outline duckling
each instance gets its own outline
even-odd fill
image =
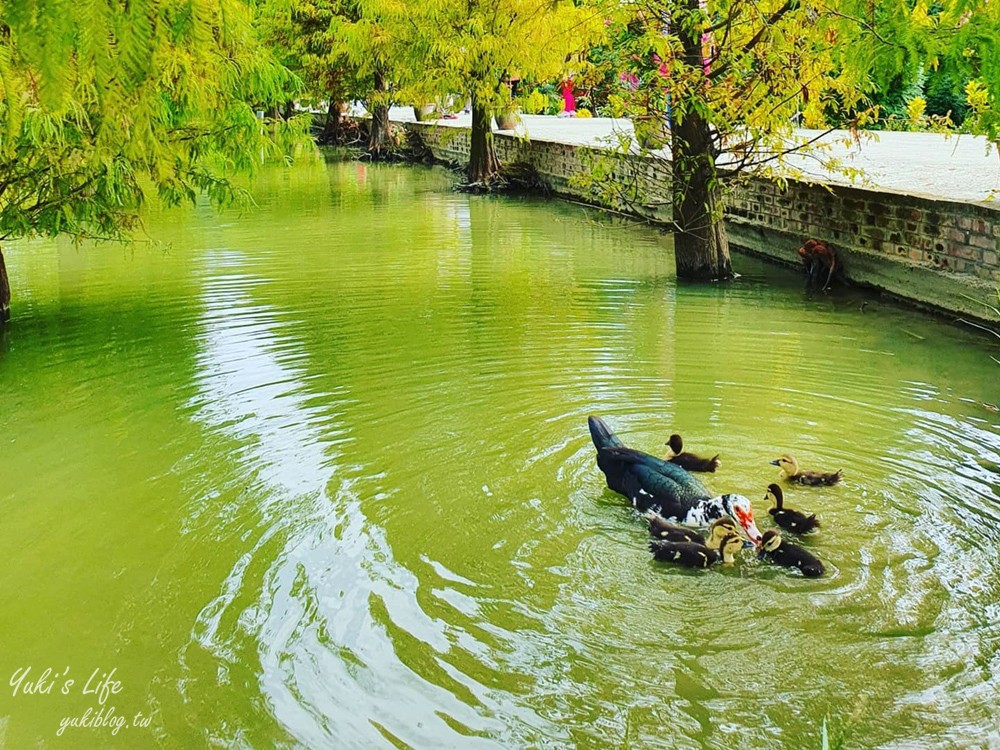
[[[731,564],[735,562],[734,554],[743,549],[744,543],[744,539],[738,534],[727,534],[721,538],[719,550],[724,564]]]
[[[699,544],[688,542],[672,542],[660,540],[650,540],[649,547],[657,561],[670,562],[686,567],[697,568],[706,568],[720,560],[728,564],[735,561],[734,554],[743,547],[743,540],[739,535],[728,534],[721,540],[720,551],[715,550]]]
[[[832,485],[836,484],[842,477],[842,469],[835,472],[806,471],[800,469],[796,461],[792,456],[785,454],[770,463],[781,468],[786,479],[796,483],[809,486]]]
[[[714,473],[720,464],[719,455],[717,454],[709,459],[691,453],[683,452],[683,438],[678,434],[672,434],[666,444],[670,449],[665,459],[689,471],[704,472],[710,472]]]
[[[778,530],[772,529],[765,532],[761,540],[762,555],[776,564],[787,567],[797,567],[807,577],[820,577],[825,571],[824,567],[820,560],[803,548],[783,540]]]
[[[808,516],[803,513],[783,506],[783,492],[780,486],[776,484],[769,484],[764,500],[769,500],[775,505],[768,510],[776,524],[786,530],[798,534],[804,534],[821,526],[814,513]]]
[[[708,538],[703,544],[710,549],[720,551],[726,538],[733,535],[739,536],[738,526],[732,518],[728,517],[723,517],[713,521],[709,527]]]
[[[672,542],[687,542],[704,545],[705,541],[704,535],[693,529],[685,527],[669,522],[654,510],[648,510],[644,516],[648,522],[651,535],[659,539]]]

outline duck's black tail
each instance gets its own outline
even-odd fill
[[[614,491],[630,497],[629,488],[625,486],[624,476],[626,464],[617,458],[607,454],[607,450],[623,449],[624,445],[605,422],[601,418],[591,415],[588,419],[588,424],[592,440],[597,450],[597,463],[599,468],[605,475],[607,486]]]
[[[591,415],[588,419],[588,424],[591,436],[596,449],[600,451],[605,448],[620,447],[624,447],[624,445],[611,429],[601,418]]]

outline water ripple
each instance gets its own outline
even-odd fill
[[[130,643],[162,643],[153,680],[164,746],[289,747],[817,747],[823,719],[853,747],[953,747],[972,737],[997,745],[995,706],[1000,668],[1000,426],[994,411],[996,371],[983,341],[887,303],[862,315],[853,291],[803,298],[797,275],[740,257],[745,278],[729,286],[676,285],[669,238],[574,206],[454,195],[440,172],[352,164],[303,167],[260,187],[262,210],[221,221],[197,210],[177,232],[170,256],[135,260],[150,277],[68,269],[65,287],[89,296],[84,306],[39,283],[30,318],[6,339],[0,365],[0,434],[14,437],[0,455],[0,469],[18,494],[5,505],[7,534],[39,533],[63,514],[33,500],[44,486],[101,494],[150,572],[113,616]],[[759,525],[771,524],[761,499],[778,472],[768,461],[787,451],[811,468],[844,469],[844,482],[829,488],[788,487],[788,504],[820,515],[824,528],[801,542],[825,561],[829,575],[813,580],[744,555],[732,566],[685,572],[652,561],[639,515],[604,486],[585,426],[588,414],[604,415],[627,444],[658,454],[674,430],[698,453],[721,453],[722,469],[704,480],[713,492],[741,492],[755,500]],[[74,554],[105,570],[84,548],[98,548],[107,528],[77,521]],[[26,552],[16,552],[17,580],[48,581]],[[65,435],[59,461],[53,461],[52,435]],[[114,307],[121,297],[134,301],[128,317]]]

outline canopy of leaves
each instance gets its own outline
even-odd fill
[[[695,111],[710,124],[719,165],[735,170],[772,171],[787,153],[809,144],[792,136],[795,123],[817,128],[847,123],[853,128],[865,127],[877,115],[870,96],[899,79],[901,71],[939,68],[958,81],[972,81],[965,97],[977,130],[996,137],[995,105],[1000,95],[1000,29],[997,5],[967,0],[944,0],[931,5],[922,0],[690,0],[644,0],[628,3],[608,2],[607,9],[616,43],[614,59],[625,66],[626,85],[611,99],[612,112],[639,119],[663,119],[668,111],[676,121]],[[701,40],[700,51],[693,56],[684,39]]]
[[[564,0],[435,0],[424,4],[410,32],[419,42],[417,47],[425,56],[429,80],[476,99],[491,111],[510,109],[512,92],[505,82],[514,79],[544,82],[553,81],[576,74],[582,66],[580,59],[598,38],[604,27],[602,9],[590,4],[568,2]]]
[[[263,6],[270,33],[266,35],[288,66],[302,75],[309,90],[319,93],[338,76],[349,76],[355,83],[347,87],[351,97],[367,100],[370,107],[395,103],[427,104],[451,95],[476,96],[492,108],[510,104],[510,88],[500,85],[503,78],[557,79],[568,72],[567,56],[585,50],[602,25],[601,10],[562,0],[428,0],[418,3],[389,0],[269,0]],[[383,80],[384,90],[374,90],[374,80]]]
[[[136,221],[137,212],[151,190],[169,204],[206,192],[216,202],[227,202],[238,195],[229,178],[240,172],[249,172],[296,134],[293,126],[263,123],[254,110],[289,98],[296,84],[294,77],[259,46],[252,26],[252,8],[238,0],[72,0],[5,0],[0,6],[0,238],[66,233],[76,236],[118,237]]]
[[[357,23],[360,19],[361,6],[354,0],[263,0],[258,7],[256,26],[261,40],[272,49],[282,64],[297,75],[302,83],[301,102],[315,105],[325,101],[342,101],[364,98],[371,87],[371,76],[364,77],[363,65],[356,63],[342,42],[342,25]]]

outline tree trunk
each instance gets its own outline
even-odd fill
[[[698,102],[682,102],[683,120],[672,117],[671,136],[673,216],[675,227],[675,254],[678,279],[711,280],[729,278],[733,276],[728,240],[723,221],[723,205],[715,160],[716,155],[709,124],[698,111]],[[685,0],[685,17],[679,18],[674,28],[682,45],[684,62],[693,76],[704,72],[703,37],[704,16],[699,6],[699,0]]]
[[[469,161],[467,167],[467,180],[470,185],[475,184],[488,187],[499,173],[500,165],[495,151],[491,123],[491,113],[482,105],[474,94],[472,100],[472,125]]]
[[[324,127],[319,139],[322,144],[335,145],[339,145],[343,137],[342,132],[342,124],[343,102],[331,100],[329,104]]]
[[[674,122],[672,130],[672,184],[675,254],[678,279],[711,280],[733,277],[728,240],[723,221],[722,202],[708,124],[696,113],[689,111],[682,122]]]
[[[372,99],[372,118],[370,126],[367,152],[372,158],[377,160],[385,157],[392,151],[392,145],[390,132],[389,111],[388,102],[386,98],[387,89],[385,77],[381,70],[377,69],[374,75],[375,81],[375,92]]]
[[[11,292],[2,249],[0,249],[0,325],[8,322],[10,318],[10,310]]]

